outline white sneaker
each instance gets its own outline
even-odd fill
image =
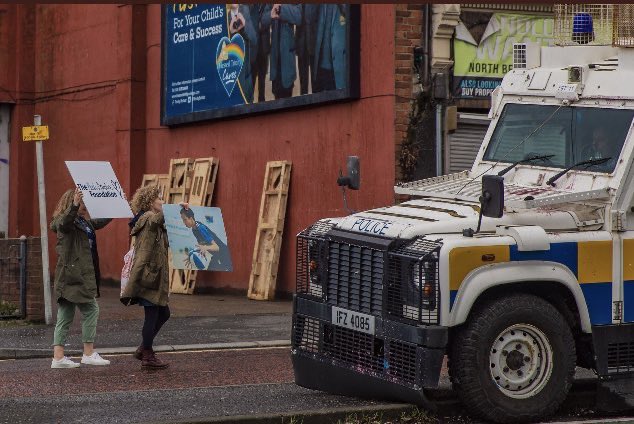
[[[65,356],[63,358],[59,360],[53,359],[51,364],[51,368],[75,368],[80,366],[80,364],[72,361],[72,360]]]
[[[109,365],[110,361],[102,358],[97,352],[93,352],[93,354],[89,356],[83,355],[81,361],[82,364],[91,365],[102,366]]]

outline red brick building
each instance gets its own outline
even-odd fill
[[[160,124],[161,74],[161,5],[0,5],[0,111],[4,108],[9,118],[10,164],[8,215],[8,236],[39,235],[34,145],[20,141],[20,127],[31,124],[36,113],[50,129],[51,138],[44,146],[47,211],[49,219],[59,196],[72,185],[64,160],[109,160],[128,194],[134,193],[144,173],[166,173],[170,158],[216,156],[220,162],[213,205],[222,209],[234,265],[233,273],[201,273],[197,286],[246,290],[250,272],[265,165],[268,160],[291,160],[293,165],[277,288],[288,293],[294,289],[295,234],[319,217],[344,215],[342,196],[335,182],[347,155],[360,155],[362,166],[362,190],[349,194],[350,207],[360,210],[392,203],[394,181],[400,179],[399,146],[407,129],[413,91],[413,47],[420,44],[423,7],[415,5],[361,5],[360,96],[357,100],[243,117],[167,127]],[[98,235],[103,277],[117,280],[128,241],[126,220],[118,219]],[[51,237],[51,269],[55,262]]]

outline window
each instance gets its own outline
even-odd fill
[[[634,116],[634,110],[580,107],[562,107],[547,105],[531,105],[507,104],[492,136],[484,156],[485,160],[512,163],[531,156],[552,154],[553,158],[535,164],[551,167],[565,168],[586,160],[601,159],[608,159],[605,163],[577,168],[600,172],[613,172]]]

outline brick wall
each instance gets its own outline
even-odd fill
[[[41,260],[41,247],[39,238],[31,237],[27,239],[27,257],[26,270],[27,274],[26,287],[26,318],[30,321],[44,321],[44,307]],[[20,276],[18,259],[20,254],[20,239],[0,239],[0,300],[9,302],[19,308],[20,304],[20,284],[19,280]]]
[[[413,102],[419,91],[417,77],[414,71],[414,47],[420,46],[422,42],[423,18],[423,4],[397,4],[395,15],[396,19],[395,38],[395,91],[396,95],[395,108],[395,132],[396,176],[397,181],[404,179],[399,164],[399,158],[401,154],[401,144],[406,135]]]
[[[27,312],[27,319],[30,321],[44,321],[44,304],[42,264],[42,257],[41,242],[40,238],[30,237],[27,240],[27,302],[26,306]],[[54,299],[53,289],[51,288],[51,294]]]

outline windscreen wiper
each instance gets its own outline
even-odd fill
[[[611,156],[606,158],[596,159],[590,160],[586,160],[575,164],[563,170],[555,175],[549,179],[546,183],[548,185],[554,186],[555,181],[568,172],[574,168],[580,167],[586,165],[585,168],[586,169],[592,166],[603,164],[611,159]]]
[[[526,157],[523,159],[514,163],[500,171],[497,175],[502,176],[517,166],[521,164],[528,163],[538,160],[544,160],[549,159],[555,156],[556,155],[536,155],[538,156],[534,156]]]

